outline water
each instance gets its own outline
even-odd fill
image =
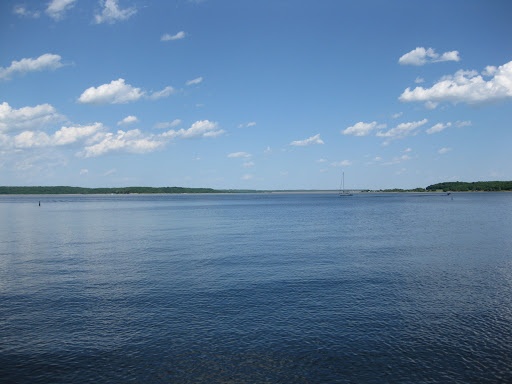
[[[470,383],[512,383],[512,193],[460,193],[449,196],[438,194],[359,194],[341,199],[334,194],[145,195],[111,196],[0,196],[0,381],[22,383],[199,383]]]

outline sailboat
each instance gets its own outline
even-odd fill
[[[351,196],[352,196],[352,194],[348,192],[345,191],[344,182],[344,172],[342,172],[342,179],[339,194],[340,197]]]

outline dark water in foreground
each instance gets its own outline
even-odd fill
[[[428,195],[357,195],[342,199],[333,194],[299,194],[131,196],[0,196],[0,381],[23,383],[103,383],[108,382],[183,383],[210,382],[249,383],[512,383],[512,194],[480,194]]]

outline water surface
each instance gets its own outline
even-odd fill
[[[512,193],[458,193],[448,196],[441,194],[359,194],[341,199],[334,194],[139,195],[118,196],[0,196],[0,381],[23,383],[115,382],[180,383],[196,382],[369,383],[512,382]]]

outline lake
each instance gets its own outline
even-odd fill
[[[0,196],[0,381],[22,383],[388,383],[512,383],[512,193],[394,194],[358,194],[342,198],[333,193],[263,193],[255,194],[152,195]]]

